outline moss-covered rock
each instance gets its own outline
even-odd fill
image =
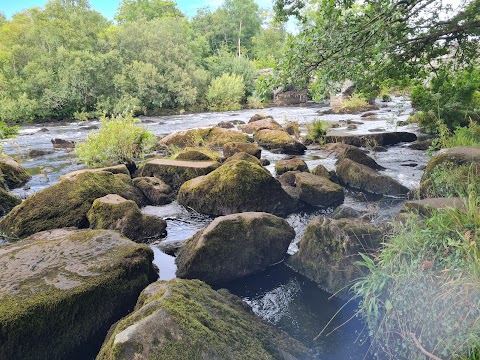
[[[295,210],[296,203],[282,188],[279,182],[265,169],[258,165],[245,161],[231,161],[224,164],[219,168],[207,175],[193,179],[184,183],[180,189],[177,198],[180,204],[193,209],[201,213],[215,215],[225,215],[247,211],[263,211],[279,215],[289,213]]]
[[[280,175],[288,171],[292,171],[309,172],[309,170],[307,164],[302,159],[298,158],[294,158],[290,159],[286,159],[278,160],[275,164],[275,170],[277,175]]]
[[[480,179],[480,147],[455,147],[453,148],[445,149],[438,152],[429,162],[422,177],[420,185],[420,193],[422,197],[431,197],[452,196],[453,193],[464,196],[465,194],[458,194],[464,192],[461,188],[466,189],[469,181],[474,184],[480,184],[479,177]],[[444,174],[439,174],[442,170]]]
[[[0,216],[2,216],[8,212],[21,203],[20,199],[7,192],[7,191],[0,187]]]
[[[252,123],[257,121],[270,118],[273,119],[272,116],[263,114],[255,114],[249,119],[248,123]]]
[[[322,217],[316,217],[309,223],[299,244],[299,251],[286,261],[292,268],[316,282],[324,289],[330,292],[344,296],[353,282],[364,275],[364,269],[354,263],[361,260],[359,253],[368,254],[377,248],[383,239],[384,231],[383,226],[374,224],[356,219],[348,219],[332,220]]]
[[[155,177],[139,177],[133,179],[133,185],[140,189],[140,190],[145,196],[152,205],[164,205],[172,202],[174,198],[174,194],[172,188],[160,179]]]
[[[413,142],[417,140],[417,136],[413,133],[407,132],[388,132],[369,134],[348,134],[332,131],[325,136],[325,141],[328,143],[343,143],[359,147],[361,146],[365,147],[382,146],[393,145],[404,142]]]
[[[267,118],[259,120],[240,126],[241,130],[249,134],[254,134],[260,130],[266,129],[273,130],[282,130],[282,126],[272,118]]]
[[[179,131],[166,136],[158,141],[158,145],[161,147],[170,146],[175,146],[183,148],[188,146],[192,147],[196,147],[200,145],[209,145],[215,147],[222,147],[225,143],[232,142],[252,142],[248,135],[236,130],[225,129],[217,127],[212,128],[194,129]]]
[[[134,312],[113,326],[96,360],[166,359],[171,360],[200,359],[228,359],[232,360],[271,359],[293,360],[308,358],[306,347],[255,316],[239,298],[224,290],[215,291],[201,281],[175,279],[168,282],[157,282],[146,288],[140,297]]]
[[[331,180],[331,176],[330,173],[326,167],[320,164],[313,169],[312,169],[311,173],[315,175],[324,177]]]
[[[346,145],[344,149],[339,153],[338,158],[338,162],[346,158],[356,162],[357,163],[362,164],[376,170],[381,170],[386,169],[380,165],[372,158],[365,153],[365,152],[354,146]]]
[[[3,178],[3,181],[9,189],[17,188],[23,185],[31,179],[31,175],[19,164],[13,159],[5,155],[0,155],[0,178]]]
[[[210,146],[217,147],[223,147],[226,143],[233,142],[252,142],[249,136],[239,131],[214,127],[209,133],[207,138],[207,142]]]
[[[336,220],[346,218],[360,218],[362,215],[362,213],[351,207],[344,205],[339,205],[330,216],[331,218]]]
[[[218,161],[220,157],[219,153],[206,148],[199,148],[201,147],[193,148],[188,148],[188,147],[182,151],[175,156],[175,160],[179,160],[202,161]]]
[[[130,177],[124,174],[114,174],[104,171],[94,172],[86,171],[78,173],[74,176],[67,176],[55,184],[34,194],[17,206],[0,221],[0,230],[15,238],[21,238],[41,231],[72,226],[81,228],[88,227],[87,213],[95,199],[110,194],[117,194],[127,199],[135,201],[140,207],[146,203],[146,198],[132,183]]]
[[[140,209],[134,201],[124,199],[123,197],[113,194],[109,194],[94,201],[91,208],[87,214],[88,220],[92,229],[116,230],[133,241],[143,242],[153,238],[164,237],[167,224],[164,220],[158,217],[149,215],[145,215],[141,213]]]
[[[219,163],[212,161],[189,161],[166,159],[153,159],[143,164],[139,171],[139,177],[158,177],[175,190],[177,190],[184,182],[202,175],[206,175],[220,166]]]
[[[349,159],[345,158],[338,163],[336,167],[336,173],[341,182],[346,185],[369,193],[393,196],[406,196],[410,190],[395,180],[385,175],[381,174],[369,167],[355,162]]]
[[[223,283],[261,271],[271,264],[277,263],[283,259],[290,243],[295,238],[295,231],[284,219],[270,214],[259,212],[247,212],[239,214],[234,214],[217,218],[209,225],[187,241],[181,249],[176,259],[177,267],[177,276],[181,278],[198,279],[210,284],[216,284]]]
[[[291,136],[285,132],[281,130],[259,130],[254,136],[254,140],[261,146],[269,150],[275,151],[287,154],[291,154],[295,155],[304,153],[306,149],[305,145],[304,145],[296,140]]]
[[[297,188],[300,200],[310,205],[324,207],[338,206],[344,202],[344,190],[340,185],[336,184],[324,177],[322,177],[309,173],[303,172],[295,173],[295,187]]]
[[[38,234],[12,245],[0,247],[0,342],[0,358],[5,360],[72,359],[86,359],[94,356],[111,325],[127,313],[131,309],[142,289],[158,277],[152,264],[153,252],[146,246],[137,244],[112,231],[86,230],[79,231],[55,230]]]
[[[229,142],[223,145],[223,153],[225,158],[228,158],[232,156],[237,153],[242,152],[249,154],[256,157],[260,160],[261,154],[261,148],[256,145],[251,143],[241,142]]]
[[[233,155],[225,160],[225,162],[229,162],[238,161],[242,160],[245,161],[262,166],[262,164],[260,160],[256,157],[247,153],[242,152],[238,152]]]
[[[79,174],[87,172],[109,172],[113,174],[124,174],[130,176],[130,173],[125,164],[119,164],[121,165],[116,165],[107,167],[99,168],[91,168],[74,171],[60,177],[60,180],[65,179],[72,179],[75,177]]]

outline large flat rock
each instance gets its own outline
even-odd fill
[[[325,137],[325,141],[328,143],[343,143],[359,147],[365,147],[382,146],[393,145],[404,142],[412,142],[417,140],[417,136],[413,133],[405,132],[391,132],[367,134],[353,134],[331,131]]]

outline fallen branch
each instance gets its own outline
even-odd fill
[[[431,359],[436,360],[442,360],[442,359],[434,355],[429,352],[424,348],[416,337],[414,333],[410,333],[411,336],[415,344],[423,354],[427,356]]]

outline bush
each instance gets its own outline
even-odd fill
[[[134,119],[132,115],[127,115],[101,119],[101,127],[97,132],[93,132],[88,135],[86,141],[81,143],[77,143],[75,149],[80,161],[91,167],[97,167],[108,166],[118,164],[132,164],[136,158],[143,158],[145,153],[153,148],[156,140],[155,136],[144,128],[137,126],[138,120]]]
[[[480,146],[480,124],[477,123],[471,120],[468,126],[458,128],[452,133],[444,123],[438,121],[439,137],[434,140],[432,144],[432,150],[436,149],[456,147],[459,146]]]
[[[232,74],[223,74],[223,75],[214,79],[208,89],[207,94],[207,101],[208,101],[210,110],[215,111],[237,110],[241,108],[240,103],[245,93],[245,87],[241,76]]]
[[[359,313],[367,322],[373,342],[374,350],[384,354],[386,358],[423,359],[429,353],[441,358],[458,358],[467,354],[480,342],[480,283],[478,279],[480,272],[480,234],[479,230],[480,218],[480,198],[478,192],[472,191],[465,200],[466,209],[445,209],[434,212],[432,216],[421,221],[413,217],[404,225],[398,225],[399,234],[388,240],[375,260],[365,257],[363,265],[368,267],[370,274],[354,286],[355,293],[361,299]]]
[[[354,94],[350,97],[342,102],[342,108],[347,109],[352,109],[368,107],[368,103],[364,97],[359,95]]]
[[[307,132],[306,139],[316,143],[320,143],[320,144],[324,142],[324,138],[327,132],[330,127],[330,124],[322,120],[316,119],[314,119],[311,124],[307,124]]]
[[[19,128],[18,126],[14,126],[10,127],[2,121],[0,121],[0,140],[6,139],[14,137],[19,134],[18,133]],[[0,154],[4,153],[3,152],[3,144],[0,143]]]

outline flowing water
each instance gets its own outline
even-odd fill
[[[248,303],[256,314],[311,346],[317,360],[374,359],[368,350],[369,338],[363,324],[355,316],[356,302],[347,303],[323,291],[314,283],[293,271],[283,264],[277,264],[260,273],[230,283],[224,286]],[[269,108],[261,110],[244,110],[235,112],[209,113],[154,117],[141,117],[142,124],[159,137],[175,131],[198,127],[212,126],[222,121],[241,120],[247,122],[254,113],[261,112],[270,115],[283,125],[288,121],[297,121],[305,132],[305,125],[316,118],[331,122],[338,122],[343,126],[337,130],[354,134],[369,133],[377,129],[389,131],[417,131],[413,126],[397,126],[397,121],[405,121],[412,110],[407,99],[399,97],[384,105],[372,117],[362,118],[358,115],[319,115],[318,112],[329,108],[317,106]],[[55,183],[60,176],[83,167],[77,161],[74,154],[61,150],[52,151],[51,138],[58,138],[74,141],[82,141],[90,131],[100,126],[98,121],[23,126],[18,137],[5,143],[4,151],[19,160],[32,175],[32,180],[23,188],[11,191],[16,195],[23,198]],[[387,169],[382,171],[411,189],[417,188],[428,158],[424,152],[409,149],[404,143],[389,148],[386,152],[369,153],[378,163]],[[166,220],[168,235],[163,241],[186,240],[209,223],[213,218],[192,212],[174,202],[165,206],[148,206],[142,209],[144,213],[159,216]],[[400,210],[404,200],[389,197],[373,198],[359,192],[346,190],[345,204],[358,210],[367,211],[372,215],[374,221],[385,222]],[[297,234],[289,249],[289,254],[296,252],[298,243],[309,221],[318,214],[328,216],[332,209],[313,209],[288,216],[287,220],[294,228]],[[160,278],[166,280],[176,277],[174,258],[161,252],[155,244],[151,244],[155,257],[154,263],[160,268]],[[335,158],[324,150],[311,148],[302,157],[311,169],[320,164],[332,171],[335,167]],[[275,175],[274,162],[289,156],[282,154],[276,154],[263,150],[262,157],[272,161],[267,168]],[[51,153],[30,159],[28,154],[31,149],[51,151]],[[346,130],[347,120],[361,122],[355,130]],[[317,340],[313,340],[330,321],[328,327]]]

